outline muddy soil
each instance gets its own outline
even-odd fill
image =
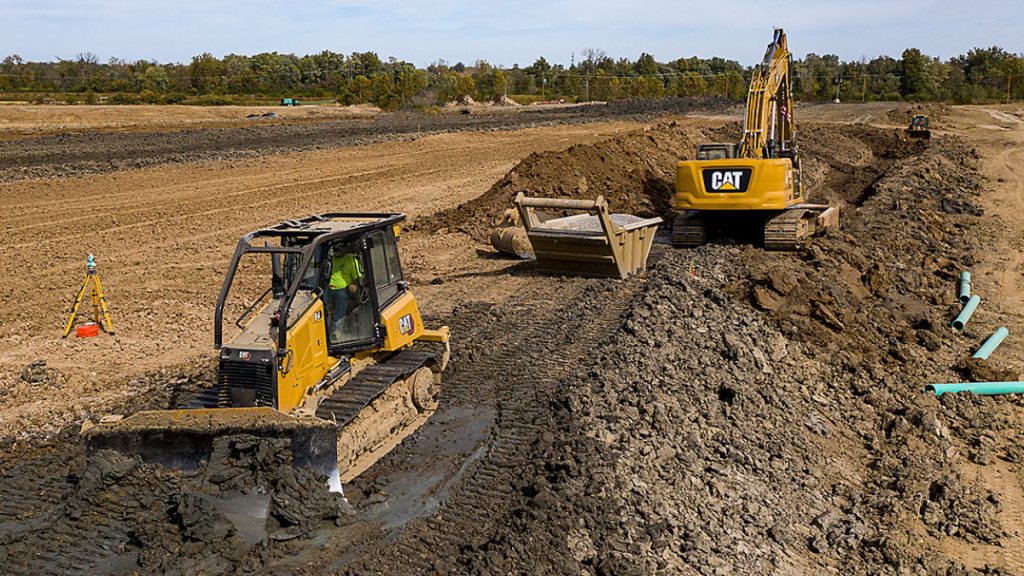
[[[431,244],[442,258],[415,264],[414,291],[427,295],[429,322],[452,325],[453,353],[437,415],[346,489],[351,508],[337,503],[315,477],[289,482],[286,462],[270,455],[267,468],[251,453],[277,454],[249,443],[195,476],[175,475],[112,455],[94,461],[82,459],[74,421],[58,435],[21,436],[6,441],[0,489],[0,550],[21,573],[334,573],[755,574],[1021,574],[1022,455],[1017,434],[1023,405],[1015,397],[925,396],[925,383],[1021,372],[1013,354],[996,357],[983,367],[964,360],[1001,317],[986,310],[961,335],[950,332],[958,271],[976,266],[981,247],[1006,234],[985,213],[985,155],[959,136],[939,135],[928,144],[903,142],[898,128],[809,123],[802,125],[804,163],[814,195],[844,204],[844,227],[793,253],[769,253],[739,234],[691,251],[656,245],[648,272],[626,282],[538,275],[532,263],[502,260],[480,244],[475,254],[457,248],[480,237],[480,218],[499,216],[514,189],[557,197],[607,190],[615,210],[662,216],[674,169],[653,160],[706,138],[724,140],[733,123],[678,118],[585,146],[528,156],[477,198],[427,211],[404,240],[424,259]],[[122,409],[167,405],[210,376],[199,368],[189,375],[157,374],[124,397]],[[265,540],[253,541],[251,524],[224,521],[236,495],[271,494]],[[56,389],[62,376],[39,364],[27,374]],[[236,486],[214,472],[243,469]]]

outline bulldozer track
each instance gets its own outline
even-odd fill
[[[434,354],[416,350],[404,350],[382,363],[371,365],[361,371],[349,381],[320,403],[315,414],[319,418],[336,423],[340,428],[348,423],[370,404],[393,383],[410,375],[419,368],[434,361]]]
[[[529,462],[533,443],[546,431],[545,416],[557,389],[599,342],[614,331],[631,302],[638,279],[629,284],[619,284],[600,294],[601,282],[574,279],[569,285],[545,278],[533,294],[507,306],[476,309],[451,322],[453,331],[461,336],[453,341],[453,359],[441,397],[441,410],[462,404],[494,402],[498,412],[484,456],[465,474],[450,498],[434,514],[410,523],[392,544],[365,555],[365,566],[354,566],[355,571],[435,571],[431,558],[443,557],[469,545],[480,545],[507,524],[517,503],[523,496],[517,479]],[[488,354],[466,353],[463,342],[501,342]],[[589,293],[600,300],[581,307],[580,300]],[[474,526],[473,534],[467,535],[466,526]]]

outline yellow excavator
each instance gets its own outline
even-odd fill
[[[142,457],[145,461],[183,470],[195,470],[211,453],[218,438],[238,434],[289,440],[295,466],[312,468],[324,475],[335,492],[379,459],[422,424],[436,409],[441,376],[449,357],[449,328],[425,329],[416,301],[403,276],[397,245],[402,214],[326,213],[283,222],[245,235],[237,245],[215,308],[214,342],[220,354],[216,382],[175,410],[144,411],[127,417],[109,416],[82,426],[88,454],[107,448]],[[225,343],[224,318],[236,276],[243,296],[230,299],[237,313],[237,335]],[[252,261],[269,257],[269,265],[262,269]],[[259,270],[270,270],[270,283]]]
[[[776,28],[762,62],[754,68],[747,96],[741,143],[716,143],[699,145],[696,160],[678,162],[674,206],[680,213],[673,223],[672,243],[677,246],[697,246],[706,242],[710,227],[730,228],[742,221],[752,221],[763,228],[763,242],[767,249],[791,250],[816,232],[838,224],[839,207],[806,203],[801,178],[800,159],[796,145],[793,97],[791,90],[791,56],[784,31]]]

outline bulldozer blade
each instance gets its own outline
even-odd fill
[[[144,411],[125,418],[105,418],[97,424],[82,426],[87,456],[102,450],[112,450],[131,456],[138,456],[145,462],[183,471],[193,471],[209,460],[218,439],[237,435],[260,438],[289,440],[293,467],[311,469],[327,477],[329,485],[333,491],[341,492],[337,454],[337,428],[334,424],[312,417],[299,418],[286,415],[268,407],[253,408],[230,408]]]

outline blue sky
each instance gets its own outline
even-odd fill
[[[642,52],[652,53],[660,62],[688,56],[722,56],[749,65],[759,60],[775,26],[784,26],[795,55],[836,53],[846,61],[885,54],[897,57],[908,45],[944,59],[977,47],[1000,46],[1014,53],[1024,52],[1024,0],[963,1],[913,0],[810,1],[703,0],[699,2],[568,0],[515,0],[499,3],[457,0],[425,0],[418,2],[335,0],[305,2],[294,0],[142,0],[131,2],[112,0],[0,0],[0,57],[15,53],[28,60],[72,59],[80,52],[92,52],[104,61],[110,57],[186,63],[204,51],[217,56],[275,51],[302,55],[328,50],[344,53],[372,51],[424,66],[438,59],[469,64],[480,58],[499,65],[530,65],[539,55],[566,65],[585,48],[601,49],[612,57],[636,58]]]

